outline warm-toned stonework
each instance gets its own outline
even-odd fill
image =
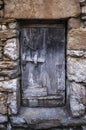
[[[30,18],[35,19],[33,18],[42,19],[40,18],[47,19],[58,19],[72,17],[78,16],[80,13],[80,9],[79,2],[76,0],[34,0],[36,1],[32,0],[26,0],[28,1],[22,0],[14,0],[16,1],[9,0],[5,0],[5,17],[8,18],[19,18],[17,19],[24,18],[22,19],[27,18],[25,19]]]
[[[47,129],[54,130],[86,130],[86,87],[86,0],[0,0],[0,57],[0,130],[32,130],[36,129],[37,130],[49,130]],[[59,106],[51,108],[33,108],[25,107],[22,103],[21,71],[21,58],[20,49],[21,51],[20,31],[22,27],[21,23],[26,24],[24,20],[30,20],[34,23],[35,20],[38,20],[37,23],[40,24],[40,20],[39,19],[43,20],[42,21],[47,19],[49,23],[50,19],[54,21],[59,20],[66,21],[65,30],[66,28],[66,44],[65,48],[66,52],[65,57],[66,65],[65,69],[66,73],[65,79],[66,83],[66,88],[65,93],[66,101],[64,98],[64,104]],[[29,103],[33,106],[38,103],[38,99],[33,101],[33,103],[31,99]],[[27,101],[26,104],[27,106]]]

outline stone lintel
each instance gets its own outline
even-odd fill
[[[20,18],[25,19],[25,18],[28,19],[52,19],[50,18],[54,19],[58,19],[71,17],[75,17],[79,15],[80,15],[81,11],[80,9],[80,5],[78,1],[74,0],[48,0],[50,1],[46,0],[47,1],[41,0],[34,0],[36,1],[29,0],[25,1],[27,0],[5,0],[5,13],[4,17],[7,18],[13,18],[22,19]]]

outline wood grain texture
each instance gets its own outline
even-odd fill
[[[64,94],[65,92],[65,27],[61,26],[59,27],[55,25],[56,26],[45,26],[45,27],[41,25],[42,26],[36,27],[23,28],[21,31],[21,39],[20,37],[21,43],[21,57],[22,81],[22,87],[23,95],[22,93],[23,99],[28,99],[28,101],[30,97],[35,97],[32,99],[35,99],[40,100],[37,98],[42,97],[47,97],[46,99],[44,98],[45,99],[42,98],[38,104],[35,105],[38,106],[58,106],[58,100],[54,99],[54,96],[58,97],[60,95],[64,95],[62,94],[64,90]],[[64,96],[61,96],[60,100],[59,101],[61,100],[62,104],[65,98],[65,93]],[[52,96],[52,99],[49,99],[49,96]]]

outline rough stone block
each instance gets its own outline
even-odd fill
[[[8,96],[8,102],[7,100],[8,106],[8,113],[9,115],[13,114],[17,114],[18,107],[17,106],[17,99],[18,101],[16,92],[12,92],[14,93],[9,93]]]
[[[15,30],[3,30],[5,31],[0,31],[0,37],[1,41],[5,41],[7,39],[17,37],[17,31]]]
[[[8,121],[8,117],[4,115],[1,115],[0,113],[0,124],[3,123],[9,122]]]
[[[78,29],[73,29],[69,31],[68,36],[68,49],[82,50],[86,50],[86,29],[80,28]]]
[[[69,57],[67,61],[67,75],[69,80],[72,81],[73,80],[77,82],[85,82],[86,84],[86,59],[74,58]]]
[[[7,112],[7,94],[5,93],[1,93],[0,91],[0,114],[6,114]]]
[[[0,81],[3,81],[4,79],[4,77],[2,76],[0,76]]]
[[[0,17],[1,19],[4,15],[4,11],[2,10],[0,10]]]
[[[83,6],[82,9],[82,15],[86,15],[86,6]]]
[[[12,29],[16,29],[17,27],[17,23],[15,22],[11,23],[9,23],[9,28]]]
[[[86,130],[86,126],[82,126],[83,130]]]
[[[16,127],[14,126],[18,127],[21,127],[26,128],[27,126],[27,124],[24,118],[17,116],[19,117],[15,116],[10,118],[12,125],[12,126]]]
[[[84,51],[72,50],[67,50],[67,55],[69,55],[75,57],[80,57],[85,56],[85,52]]]
[[[18,55],[19,51],[18,40],[14,38],[12,39],[7,40],[6,44],[4,48],[4,54],[8,57],[13,60],[17,60],[19,55],[19,53]]]
[[[78,1],[74,0],[48,0],[50,1],[46,0],[34,0],[36,1],[29,0],[25,1],[27,0],[5,0],[5,18],[19,18],[17,19],[24,18],[58,18],[56,19],[71,17],[79,15],[81,11],[80,10],[80,6]]]
[[[18,66],[18,63],[17,62],[7,61],[0,61],[0,69],[13,69]]]
[[[0,84],[0,91],[6,91],[10,92],[17,91],[18,81],[17,77],[16,79],[14,79],[6,81],[1,81]]]
[[[81,85],[82,84],[77,84],[74,82],[70,84],[70,106],[71,112],[73,116],[74,117],[78,117],[84,114],[85,113],[85,109],[86,101],[85,102],[86,97],[86,93],[85,86]]]
[[[80,18],[70,18],[68,22],[68,29],[76,29],[80,27]]]
[[[0,76],[5,76],[11,79],[16,78],[19,76],[20,72],[18,67],[13,70],[5,69],[5,68],[0,71]]]

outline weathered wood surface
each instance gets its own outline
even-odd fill
[[[23,28],[21,32],[21,52],[22,58],[21,56],[22,64],[21,66],[22,70],[22,83],[23,99],[28,99],[28,101],[30,97],[34,97],[34,99],[39,97],[48,96],[48,97],[52,95],[52,100],[50,99],[44,99],[45,101],[40,100],[39,106],[45,106],[42,104],[50,104],[49,102],[53,102],[48,106],[59,106],[53,104],[59,104],[57,103],[52,103],[57,101],[54,98],[53,100],[53,96],[57,96],[62,95],[61,102],[63,103],[65,96],[63,96],[62,92],[65,91],[65,27],[61,26],[60,27],[55,25],[56,26],[46,26],[42,25],[40,26],[36,26],[27,28]],[[60,92],[59,94],[57,93]]]

